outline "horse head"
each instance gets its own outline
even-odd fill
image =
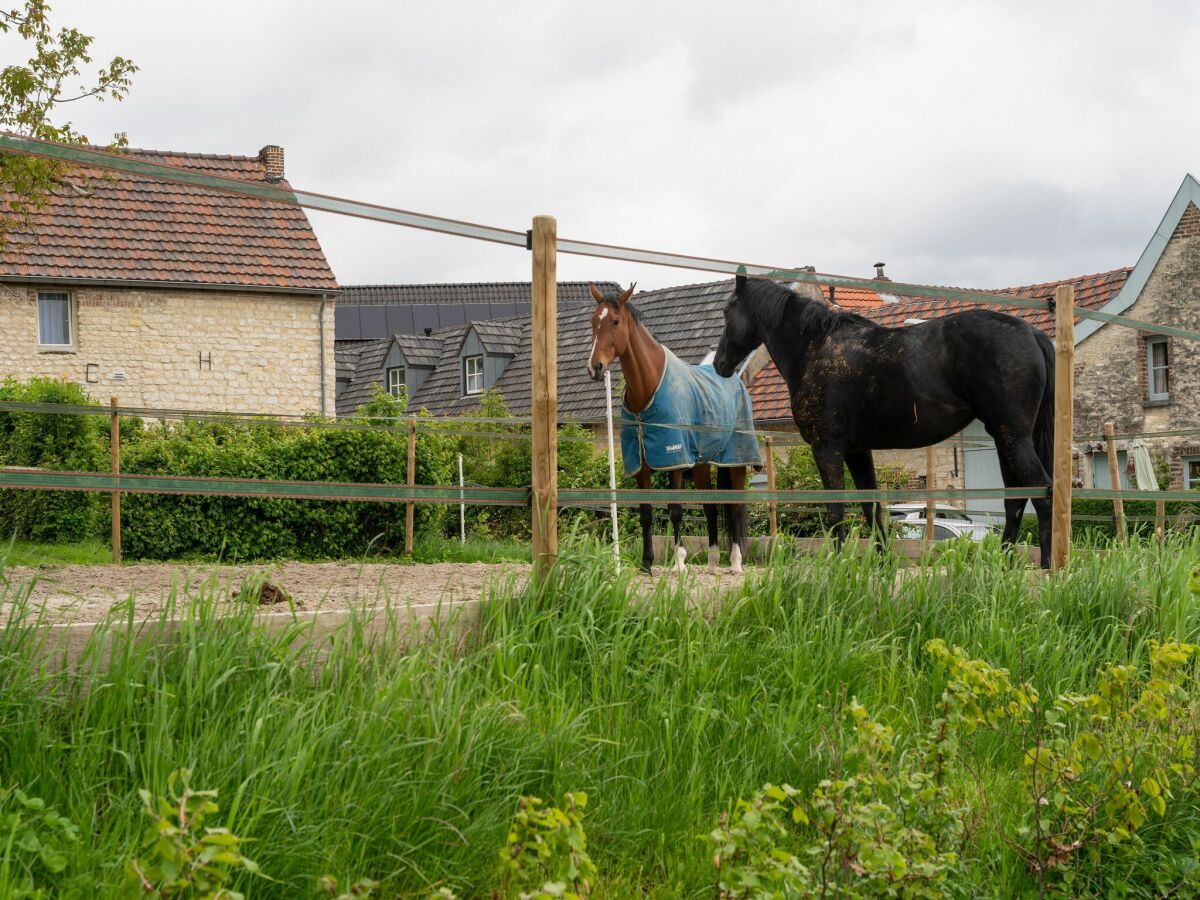
[[[593,341],[587,365],[590,378],[598,381],[612,361],[625,353],[629,345],[632,316],[627,305],[633,293],[635,284],[631,284],[629,288],[615,297],[605,297],[593,283],[589,288],[596,305],[591,320]]]
[[[747,306],[745,299],[746,279],[745,275],[738,275],[735,280],[734,294],[724,310],[725,327],[713,360],[713,367],[721,377],[731,377],[738,367],[764,340],[756,320]]]

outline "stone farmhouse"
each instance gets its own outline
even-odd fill
[[[138,176],[77,169],[71,178],[82,187],[73,196],[55,197],[47,209],[36,214],[31,235],[14,235],[0,261],[0,378],[51,377],[78,383],[101,402],[115,395],[122,405],[152,408],[333,415],[335,394],[334,331],[336,281],[304,211],[300,207]],[[216,175],[286,186],[283,148],[268,145],[253,157],[131,150],[133,156]]]

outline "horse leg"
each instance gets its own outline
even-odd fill
[[[824,446],[812,446],[813,456],[824,490],[844,491],[844,476],[845,454],[840,450]],[[827,520],[829,530],[833,533],[837,547],[841,547],[845,539],[845,530],[844,525],[845,507],[842,501],[827,503]]]
[[[641,503],[639,507],[639,515],[643,536],[643,549],[641,565],[642,570],[648,574],[652,574],[652,567],[654,556],[652,531],[653,519],[652,506],[648,503]],[[644,465],[635,476],[639,489],[644,491],[650,489],[651,479],[651,471]]]
[[[747,548],[746,507],[745,502],[734,502],[729,505],[731,572],[736,575],[743,574],[742,562],[744,553]],[[745,491],[747,478],[747,467],[735,467],[728,470],[730,488],[735,491]]]
[[[998,455],[1008,463],[1009,475],[1013,476],[1015,483],[1011,484],[1005,479],[1005,487],[1050,487],[1051,479],[1038,457],[1031,437],[1027,436],[1005,442],[997,441]],[[1042,568],[1050,568],[1052,525],[1051,519],[1052,513],[1051,501],[1047,498],[1038,498],[1031,501],[1037,514],[1039,525],[1040,562]],[[1005,533],[1015,540],[1019,527],[1019,514],[1006,523]],[[1006,502],[1006,518],[1010,508]],[[1002,467],[1002,478],[1006,474]]]
[[[718,528],[719,509],[717,505],[712,503],[704,503],[703,508],[707,526],[708,540],[707,562],[709,575],[716,575],[719,561]],[[697,465],[694,471],[694,483],[697,490],[710,490],[712,486],[711,468],[707,465]]]
[[[856,488],[860,490],[876,490],[878,485],[871,450],[845,454],[845,463],[851,474]],[[886,549],[884,524],[881,506],[878,502],[865,501],[862,505],[866,521],[869,522],[874,533],[877,547],[882,551]]]
[[[1001,538],[1003,546],[1010,547],[1015,544],[1019,535],[1021,520],[1028,501],[1024,498],[1004,500],[1005,514],[1005,524]],[[1018,481],[1005,457],[998,453],[998,459],[1003,483],[1006,487],[1016,485]]]
[[[674,568],[679,575],[683,575],[686,571],[686,559],[687,553],[682,540],[682,528],[683,506],[682,501],[669,503],[668,508],[675,547],[675,563]],[[683,470],[676,469],[669,472],[669,486],[674,491],[682,491],[683,475]]]

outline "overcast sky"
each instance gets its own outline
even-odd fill
[[[1112,269],[1136,262],[1187,171],[1199,171],[1200,4],[1189,2],[696,2],[307,2],[132,0],[51,0],[56,20],[94,34],[96,59],[126,54],[140,66],[128,101],[76,108],[74,118],[96,142],[124,130],[135,147],[253,155],[267,142],[285,146],[288,178],[294,187],[521,230],[540,212],[557,216],[560,236],[864,276],[882,259],[895,280],[983,287],[1011,286]],[[340,283],[529,279],[526,251],[316,213],[309,214]],[[560,256],[560,278],[630,281],[652,288],[710,279],[702,273]]]

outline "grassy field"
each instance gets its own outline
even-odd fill
[[[504,887],[498,857],[520,795],[554,798],[571,789],[588,792],[587,846],[599,869],[592,896],[712,897],[717,893],[709,833],[732,802],[773,781],[809,792],[842,755],[828,708],[839,696],[856,697],[876,719],[896,729],[897,754],[905,755],[938,714],[945,679],[921,649],[936,637],[1031,683],[1044,696],[1092,690],[1105,663],[1145,664],[1147,640],[1200,638],[1200,611],[1188,585],[1200,541],[1177,538],[1119,553],[1080,554],[1068,573],[1044,580],[989,545],[948,550],[935,570],[900,571],[895,557],[845,553],[822,559],[781,559],[748,575],[738,594],[715,609],[691,609],[672,580],[633,603],[628,571],[615,577],[605,547],[571,546],[541,593],[498,586],[468,642],[452,627],[406,649],[367,641],[360,627],[317,649],[297,632],[269,637],[253,627],[251,615],[215,622],[211,597],[177,598],[187,623],[173,646],[153,650],[118,640],[107,672],[53,673],[40,664],[33,619],[12,622],[0,635],[0,824],[13,828],[0,867],[0,890],[26,868],[51,896],[114,896],[150,825],[137,791],[165,794],[170,772],[189,768],[193,787],[217,790],[220,809],[209,819],[239,835],[263,874],[238,876],[236,886],[250,897],[312,897],[318,876],[379,881],[375,896],[427,896],[442,886],[474,898]],[[1021,745],[984,733],[954,795],[974,811],[951,877],[940,887],[949,897],[1034,895],[1038,885],[1016,848],[1025,800]],[[1102,876],[1075,890],[1105,895],[1119,884],[1144,897],[1183,892],[1200,830],[1194,795],[1176,791],[1182,810],[1145,825],[1133,856],[1099,848]],[[61,839],[62,871],[16,849],[15,790],[40,798],[80,830],[80,840]]]

